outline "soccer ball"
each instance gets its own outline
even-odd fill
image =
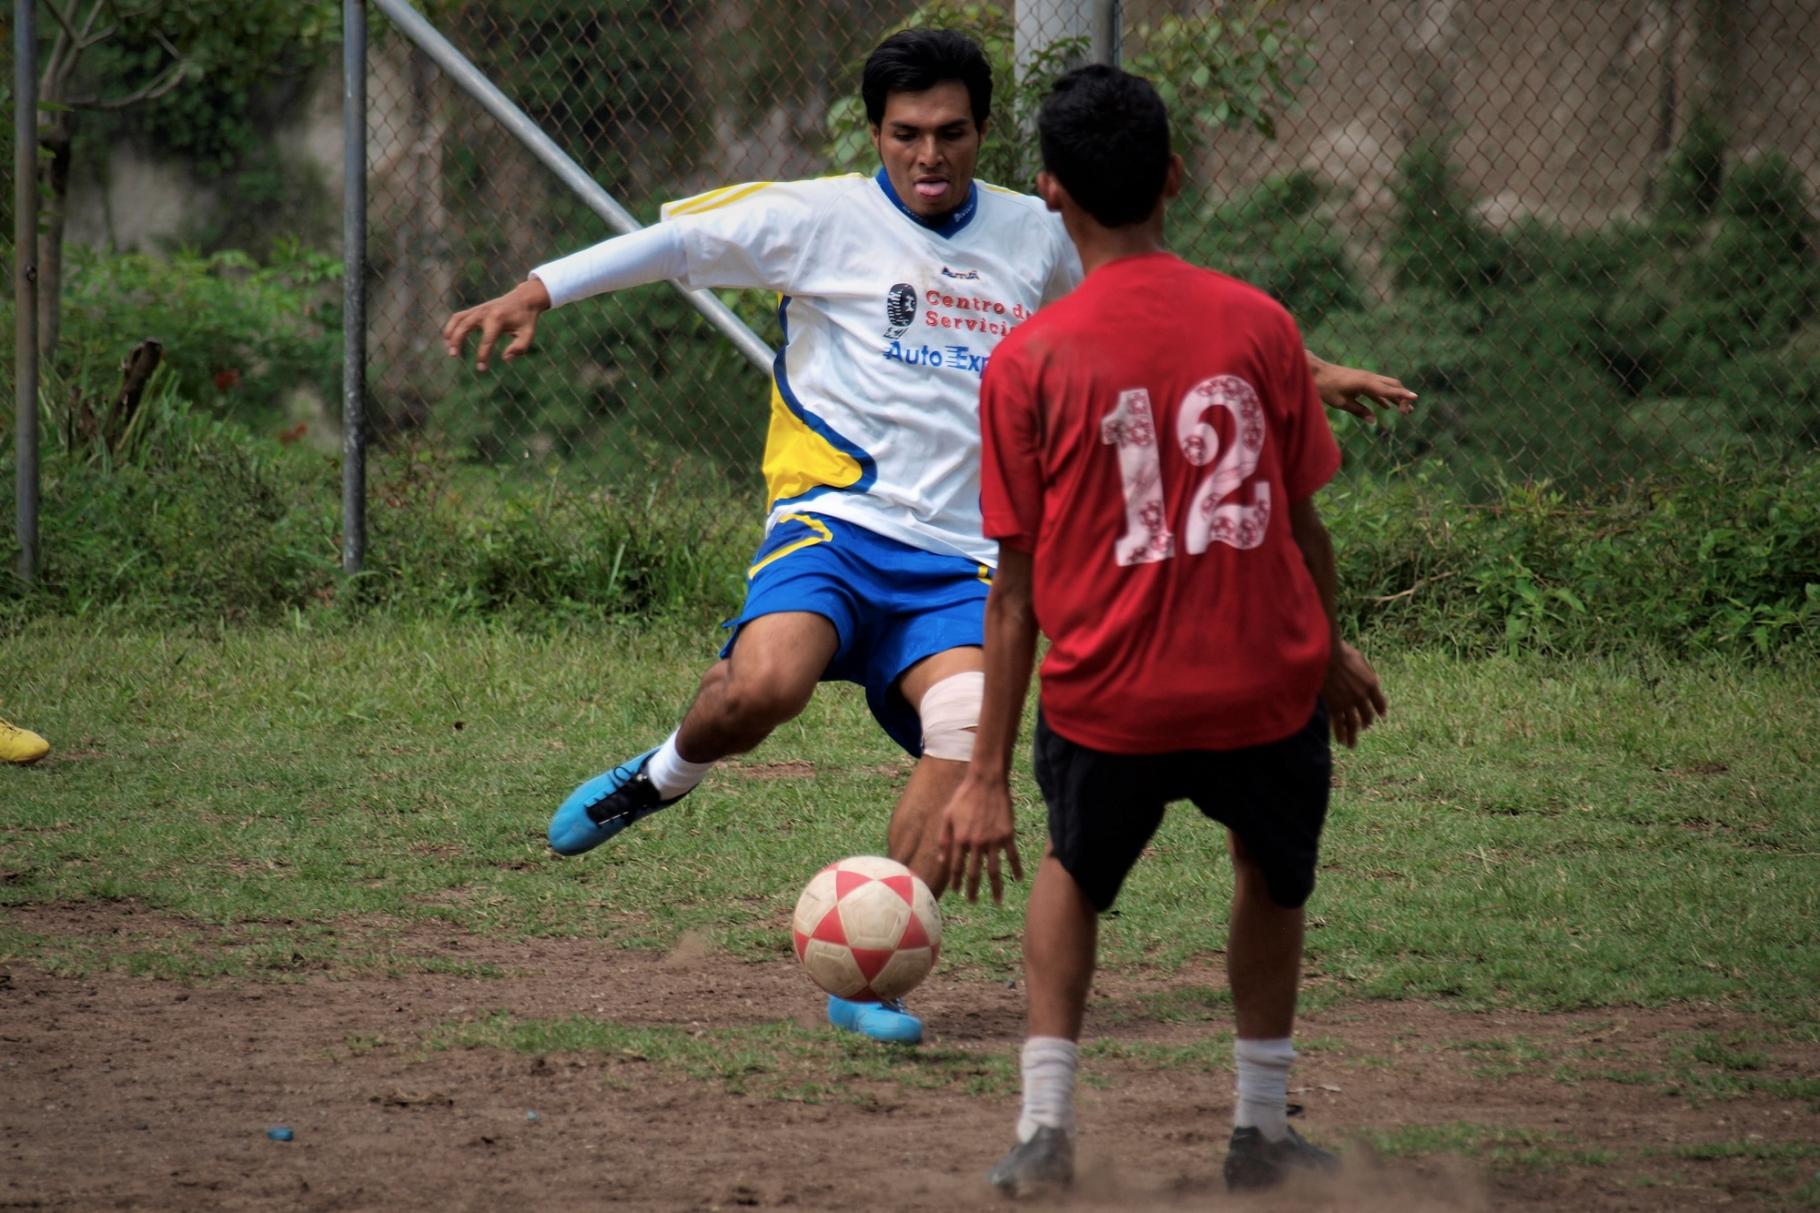
[[[933,968],[939,952],[941,921],[935,898],[926,884],[903,864],[878,856],[856,856],[826,866],[807,883],[795,908],[792,927],[796,954],[811,979],[826,992],[852,1001],[875,1001],[898,998],[919,984]]]

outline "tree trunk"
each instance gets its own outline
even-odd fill
[[[146,339],[134,348],[122,363],[122,383],[112,403],[107,423],[107,441],[110,449],[118,451],[137,414],[145,391],[162,358],[162,344],[154,339]]]
[[[39,243],[39,355],[42,365],[52,365],[60,334],[63,251],[63,240],[67,211],[75,114],[67,109],[52,114],[48,121],[40,121],[39,145],[51,154],[39,164],[42,204]]]

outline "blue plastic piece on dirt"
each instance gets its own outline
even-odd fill
[[[288,1142],[293,1140],[294,1134],[292,1129],[286,1126],[277,1126],[267,1130],[266,1134],[269,1139],[279,1142]]]
[[[536,1110],[527,1110],[526,1115],[526,1120],[533,1123],[538,1122],[542,1119]]]

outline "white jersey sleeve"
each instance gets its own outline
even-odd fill
[[[680,233],[686,261],[682,282],[695,288],[754,288],[780,293],[790,292],[799,280],[801,266],[827,209],[829,198],[824,181],[756,182],[726,187],[664,205],[661,218]]]
[[[544,284],[553,308],[598,294],[681,276],[686,259],[680,234],[667,224],[658,224],[602,242],[590,248],[537,267],[530,274]]]

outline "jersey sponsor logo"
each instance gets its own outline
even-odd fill
[[[990,357],[989,353],[981,353],[959,343],[936,348],[925,344],[907,345],[894,339],[882,353],[885,359],[908,367],[961,370],[977,376],[982,375]]]
[[[1001,300],[982,295],[957,294],[931,287],[923,293],[922,302],[925,306],[924,323],[932,328],[976,332],[1000,338],[1031,314],[1031,309],[1020,303],[1007,304]]]
[[[899,283],[892,286],[887,293],[885,306],[887,325],[884,336],[889,339],[899,338],[915,320],[917,305],[917,293],[915,288],[907,283]]]
[[[960,280],[979,280],[981,276],[978,270],[956,271],[944,265],[941,270],[942,277]]]

